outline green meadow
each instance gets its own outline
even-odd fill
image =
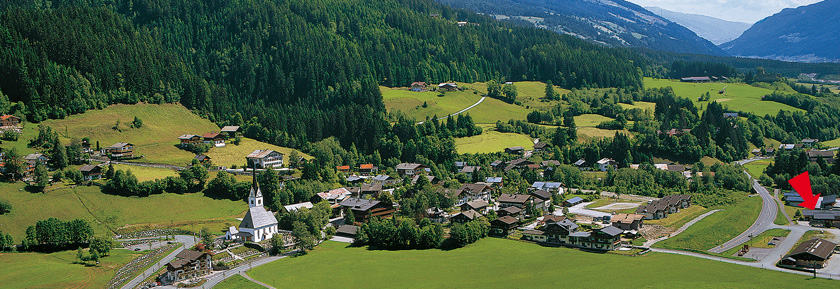
[[[706,251],[724,243],[730,240],[743,232],[752,225],[760,213],[761,207],[761,198],[757,197],[744,197],[742,200],[735,204],[722,207],[722,211],[710,215],[696,223],[680,234],[672,238],[656,243],[653,247],[681,250]]]
[[[231,167],[235,165],[238,166],[242,166],[246,164],[246,156],[256,150],[261,150],[268,149],[280,152],[284,155],[284,166],[288,166],[288,159],[293,149],[277,146],[247,138],[242,138],[239,145],[228,144],[224,147],[212,148],[206,155],[210,157],[213,164],[217,166],[222,166]],[[311,159],[312,157],[299,151],[298,152],[299,156],[303,157],[306,159]]]
[[[76,258],[76,251],[72,250],[46,254],[42,253],[0,253],[0,263],[3,267],[0,271],[0,280],[2,280],[1,288],[105,288],[118,269],[133,259],[144,253],[118,249],[114,249],[109,256],[100,259],[100,267],[87,267],[83,264],[72,264]]]
[[[672,87],[676,95],[690,99],[699,108],[704,108],[708,105],[708,101],[698,101],[698,97],[708,92],[711,94],[711,101],[716,101],[732,110],[750,112],[762,116],[766,114],[775,115],[779,110],[796,111],[802,112],[803,110],[781,103],[769,101],[761,101],[761,97],[774,92],[776,87],[769,86],[765,87],[757,87],[741,83],[686,83],[676,80],[645,78],[644,81],[645,88],[651,88]],[[789,87],[786,88],[780,87],[780,91],[788,92]],[[726,88],[725,94],[718,94],[725,86]]]
[[[588,288],[751,288],[829,287],[840,284],[836,281],[761,269],[686,256],[660,253],[650,253],[637,257],[587,252],[567,248],[547,247],[511,240],[487,238],[460,249],[450,250],[409,250],[403,251],[369,250],[331,241],[325,242],[304,256],[279,260],[250,270],[248,275],[275,288],[450,288],[538,288],[561,287]]]
[[[266,288],[245,278],[239,275],[235,275],[228,278],[221,282],[212,288],[221,289],[263,289]]]
[[[485,128],[484,132],[480,135],[469,137],[455,139],[456,150],[460,153],[485,153],[502,152],[506,147],[521,146],[528,150],[533,149],[534,144],[530,137],[524,134],[508,133],[502,133],[491,129]]]

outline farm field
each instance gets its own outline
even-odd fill
[[[481,97],[482,91],[475,94],[473,90],[446,92],[444,97],[439,97],[437,92],[413,92],[405,88],[391,88],[380,86],[380,90],[383,96],[383,100],[388,111],[399,110],[418,121],[422,121],[433,116],[444,117],[448,115],[459,111],[477,102]],[[428,107],[424,108],[422,106],[425,101]]]
[[[576,127],[594,127],[601,123],[607,121],[611,121],[615,119],[604,116],[596,114],[585,114],[574,117]]]
[[[566,103],[562,101],[543,101],[542,98],[545,97],[545,90],[546,84],[541,82],[527,81],[515,82],[514,84],[517,88],[518,96],[517,94],[517,99],[522,105],[532,110],[538,110],[545,111],[554,107],[560,103]],[[562,95],[571,91],[555,86],[554,87],[554,92],[558,95]]]
[[[0,231],[6,232],[12,235],[16,241],[24,238],[26,228],[39,220],[55,217],[65,221],[78,218],[89,220],[96,234],[103,234],[109,231],[126,225],[141,225],[156,224],[182,226],[203,222],[221,223],[217,226],[220,231],[224,222],[235,223],[234,217],[242,215],[247,208],[243,201],[217,200],[206,197],[201,193],[179,195],[166,193],[142,198],[114,196],[101,193],[96,186],[83,186],[52,191],[45,193],[30,193],[24,190],[21,183],[0,184],[0,197],[12,204],[12,211],[0,216]]]
[[[118,249],[112,249],[110,255],[100,259],[100,267],[86,267],[85,265],[72,263],[76,258],[76,251],[72,250],[46,254],[42,253],[0,253],[0,260],[4,269],[0,271],[0,279],[3,283],[2,288],[104,288],[119,268],[133,259],[144,253]]]
[[[767,159],[763,160],[759,160],[748,163],[742,166],[747,169],[747,170],[754,178],[758,178],[759,177],[764,173],[764,169],[772,163],[773,163],[773,159]]]
[[[656,243],[654,247],[669,249],[683,250],[704,251],[711,249],[730,240],[744,231],[751,226],[758,216],[761,206],[761,198],[757,197],[745,197],[736,204],[722,207],[722,211],[713,214],[696,223],[680,234],[672,238]]]
[[[224,147],[218,148],[212,148],[206,155],[210,157],[214,166],[225,166],[230,168],[234,165],[238,166],[242,166],[246,164],[246,156],[256,150],[261,149],[268,149],[278,151],[284,155],[284,166],[288,165],[288,159],[293,149],[277,146],[247,138],[242,138],[239,145],[229,144]],[[299,151],[298,152],[299,155],[307,159],[311,159],[312,157]]]
[[[615,130],[611,130],[601,129],[593,127],[578,127],[577,130],[578,142],[582,143],[594,138],[605,137],[609,138],[614,137],[616,132],[620,132],[623,133],[632,139],[634,135],[627,130],[621,130],[619,131]]]
[[[174,147],[178,142],[177,137],[183,134],[201,134],[213,131],[220,131],[219,127],[208,120],[204,119],[178,104],[139,104],[135,105],[113,105],[101,110],[91,110],[81,114],[69,116],[65,119],[47,120],[42,123],[50,126],[55,130],[67,141],[72,138],[90,137],[94,147],[97,141],[101,147],[107,147],[117,142],[126,142],[133,143],[136,147],[135,154],[145,156],[141,161],[145,162],[181,165],[189,164],[195,154]],[[132,128],[128,127],[136,115],[143,121],[143,126],[139,128]],[[117,121],[120,121],[120,130],[113,129]],[[31,125],[26,129],[34,129]]]
[[[526,135],[513,133],[503,133],[485,128],[482,134],[475,136],[455,139],[456,150],[460,153],[483,153],[502,152],[506,147],[523,146],[526,150],[533,149],[534,144],[530,137]]]
[[[619,255],[590,253],[572,249],[546,247],[504,239],[487,238],[463,248],[448,251],[438,250],[410,250],[404,251],[368,250],[364,248],[348,247],[346,243],[325,242],[305,256],[285,259],[255,268],[248,272],[250,276],[273,287],[314,288],[330,287],[340,283],[344,288],[383,288],[397,286],[403,288],[431,288],[450,287],[455,283],[458,287],[469,288],[554,287],[558,284],[573,284],[579,288],[647,287],[690,288],[751,287],[795,287],[807,281],[810,286],[836,286],[836,281],[820,279],[810,281],[810,277],[760,269],[679,255],[652,253],[633,258]],[[610,270],[610,278],[593,278],[593,272],[604,272],[604,265],[622,270]],[[544,264],[558,264],[563,270]],[[333,269],[353,267],[352,271]],[[335,274],[322,274],[328,271]],[[393,276],[399,276],[398,282]],[[481,276],[467,278],[463,276]]]
[[[760,116],[767,114],[775,115],[779,110],[796,111],[802,112],[803,110],[781,103],[768,101],[761,101],[762,96],[773,92],[773,89],[756,87],[741,83],[686,83],[665,79],[644,78],[644,84],[645,88],[659,88],[669,86],[673,88],[677,96],[688,98],[699,108],[707,106],[709,101],[698,102],[698,97],[703,94],[709,92],[711,96],[711,101],[716,101],[732,110],[749,112],[754,113]],[[722,95],[717,93],[726,86],[726,94]]]
[[[688,222],[711,210],[702,206],[696,205],[692,205],[691,207],[684,209],[680,210],[680,212],[673,214],[669,214],[667,218],[655,220],[645,220],[645,225],[659,225],[670,228],[674,229],[678,229]],[[713,214],[719,214],[719,212]]]
[[[212,288],[221,289],[263,289],[266,288],[249,280],[239,275],[235,275],[228,278],[221,282]]]

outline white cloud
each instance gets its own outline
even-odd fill
[[[644,7],[653,6],[662,8],[673,11],[685,13],[705,15],[731,21],[754,23],[755,22],[779,12],[785,8],[792,8],[815,3],[822,0],[710,0],[627,0]]]

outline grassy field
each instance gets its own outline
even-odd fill
[[[821,142],[821,144],[826,146],[829,147],[840,147],[840,138],[837,138],[837,139],[826,141]]]
[[[221,289],[263,289],[266,288],[249,280],[239,275],[235,275],[228,278],[221,282],[212,288]]]
[[[0,231],[10,233],[17,242],[24,237],[25,229],[39,220],[55,217],[64,220],[83,218],[91,222],[97,234],[104,234],[113,229],[128,225],[138,224],[143,225],[153,224],[200,227],[209,225],[203,223],[218,224],[210,228],[220,231],[225,223],[239,223],[232,218],[243,214],[247,207],[244,202],[225,200],[217,200],[205,197],[202,193],[180,195],[167,193],[143,198],[114,196],[101,193],[98,187],[81,187],[52,191],[45,193],[30,193],[22,189],[24,184],[0,184],[0,198],[9,201],[13,207],[11,212],[0,215]]]
[[[288,258],[249,270],[250,276],[273,287],[310,288],[334,287],[338,283],[344,288],[445,288],[449,287],[474,288],[542,288],[555,287],[561,284],[572,284],[577,288],[607,288],[614,287],[631,288],[650,287],[673,288],[725,288],[746,287],[757,288],[802,286],[804,281],[811,287],[837,285],[836,281],[820,279],[812,280],[807,276],[772,271],[679,255],[652,253],[633,258],[619,255],[590,253],[572,249],[544,247],[517,241],[488,238],[463,248],[449,251],[436,250],[384,251],[347,247],[347,244],[327,241],[304,257]],[[610,278],[597,278],[597,273],[608,273]],[[353,270],[335,270],[335,268],[353,268]]]
[[[545,95],[545,83],[539,82],[526,81],[524,82],[515,82],[518,94],[517,99],[522,105],[529,109],[535,110],[547,110],[554,107],[559,103],[564,103],[561,101],[545,101],[542,99]],[[554,85],[555,94],[562,95],[571,91],[555,86]]]
[[[256,150],[261,149],[269,149],[281,152],[284,156],[284,165],[288,164],[288,159],[293,149],[282,147],[261,142],[247,138],[242,138],[240,144],[238,145],[229,144],[224,147],[211,149],[206,155],[210,157],[213,164],[217,166],[221,166],[232,167],[233,165],[242,166],[246,164],[246,156]],[[299,151],[298,152],[299,155],[307,159],[311,159],[312,157]]]
[[[698,102],[698,97],[703,94],[709,92],[711,96],[711,101],[716,101],[728,107],[733,110],[751,112],[761,116],[768,114],[775,115],[779,110],[798,111],[802,110],[782,103],[767,101],[761,101],[762,96],[772,93],[774,89],[756,87],[741,83],[684,83],[677,81],[662,79],[645,78],[644,85],[647,88],[657,88],[670,86],[678,96],[687,98],[694,102],[697,107],[705,108],[709,102]],[[717,93],[726,86],[726,94]]]
[[[419,121],[423,120],[427,117],[432,117],[436,115],[439,117],[443,117],[461,110],[475,103],[481,98],[480,93],[474,94],[472,90],[446,92],[444,97],[439,97],[437,92],[413,92],[405,88],[389,88],[380,86],[380,87],[387,110],[399,110],[414,118]],[[422,106],[425,101],[427,105],[425,109]]]
[[[119,268],[143,253],[126,250],[112,250],[111,255],[100,259],[100,267],[87,267],[81,264],[72,264],[76,257],[76,251],[72,250],[48,254],[36,253],[0,253],[0,261],[4,270],[0,270],[0,287],[7,288],[104,288]]]
[[[136,145],[135,155],[145,155],[143,161],[148,162],[184,165],[189,163],[195,155],[174,146],[180,142],[176,138],[183,134],[201,134],[213,131],[220,131],[219,127],[208,120],[204,119],[178,104],[167,104],[161,105],[145,104],[135,105],[113,105],[101,110],[92,110],[82,114],[69,116],[65,119],[44,121],[44,124],[49,125],[65,138],[77,138],[90,137],[95,147],[95,142],[99,142],[101,147],[106,147],[118,142],[129,142]],[[143,120],[143,128],[133,128],[129,127],[135,116]],[[112,128],[119,119],[121,131]]]
[[[19,136],[17,141],[0,141],[0,148],[7,149],[16,148],[20,154],[25,155],[38,152],[34,149],[28,147],[29,140],[38,136],[38,124],[24,123],[24,128]]]
[[[765,168],[770,165],[773,161],[772,159],[767,159],[763,160],[759,160],[748,163],[744,165],[744,166],[753,178],[759,178],[763,173]]]
[[[611,121],[615,119],[604,116],[596,114],[585,114],[574,117],[575,121],[575,125],[578,127],[594,127],[599,124],[606,121]]]
[[[488,153],[504,151],[504,148],[516,146],[523,146],[526,150],[533,149],[533,142],[529,136],[521,134],[511,133],[503,133],[492,130],[485,129],[485,131],[480,135],[469,137],[455,139],[456,149],[460,153]]]
[[[620,106],[625,109],[632,109],[636,108],[640,109],[644,111],[649,111],[652,115],[655,110],[656,103],[650,102],[636,101],[631,105],[632,104],[619,103]]]
[[[162,179],[168,176],[178,176],[178,172],[172,169],[152,167],[146,167],[131,165],[125,165],[115,164],[114,166],[115,170],[130,170],[137,178],[140,182],[149,180]]]
[[[756,219],[760,213],[761,203],[761,198],[755,197],[746,197],[738,203],[724,207],[722,211],[713,214],[696,223],[680,234],[672,238],[665,240],[654,245],[656,247],[669,249],[705,251],[720,245],[745,231]]]
[[[673,229],[677,229],[681,227],[686,223],[703,214],[711,210],[698,205],[694,205],[688,208],[683,209],[679,212],[674,214],[669,214],[667,218],[655,220],[645,220],[645,225],[659,225]]]
[[[506,103],[497,99],[490,98],[486,98],[482,103],[468,111],[476,124],[494,124],[499,120],[505,122],[511,119],[520,120],[525,120],[527,116],[532,110],[528,109],[524,107]]]
[[[616,132],[620,132],[626,135],[632,139],[634,135],[627,130],[619,130],[621,131],[601,129],[593,127],[578,127],[577,130],[578,142],[582,143],[590,140],[594,138],[599,138],[606,137],[610,138],[614,137]]]

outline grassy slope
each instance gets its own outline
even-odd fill
[[[259,149],[269,149],[284,153],[284,165],[288,164],[288,159],[293,149],[282,147],[261,142],[243,137],[239,145],[228,144],[227,146],[220,148],[213,148],[206,154],[210,157],[213,164],[219,166],[233,167],[233,165],[242,166],[246,164],[245,156]],[[312,157],[299,151],[298,152],[299,155],[307,159],[311,159]]]
[[[7,288],[104,288],[119,268],[134,258],[143,253],[126,250],[112,250],[111,255],[101,259],[99,267],[88,267],[78,264],[72,264],[76,256],[76,252],[72,250],[48,254],[34,253],[0,253],[3,270],[0,270],[0,287]]]
[[[219,289],[261,289],[266,288],[249,280],[239,275],[235,275],[226,279],[213,287]]]
[[[530,137],[526,135],[513,133],[503,133],[492,130],[486,129],[481,135],[463,138],[458,138],[455,140],[456,148],[459,153],[488,153],[504,151],[505,147],[522,146],[526,149],[533,149],[533,143]]]
[[[768,159],[764,160],[759,160],[748,163],[744,165],[744,166],[750,174],[751,175],[755,178],[759,178],[763,173],[765,168],[770,165],[773,161],[772,159]]]
[[[645,220],[645,225],[660,225],[674,229],[678,229],[686,223],[703,214],[711,210],[698,205],[694,205],[690,207],[685,209],[684,209],[677,213],[668,215],[668,217],[663,219],[653,220]]]
[[[92,224],[97,234],[107,233],[108,228],[116,228],[131,224],[168,224],[175,222],[198,221],[212,219],[235,223],[234,216],[241,215],[247,207],[243,202],[224,200],[216,200],[205,197],[201,193],[181,195],[167,193],[143,198],[113,196],[101,193],[98,187],[82,187],[52,191],[44,194],[19,191],[24,185],[18,183],[14,184],[0,184],[0,198],[9,201],[13,207],[11,212],[0,216],[0,230],[12,234],[16,242],[24,237],[25,229],[39,220],[55,217],[64,220],[79,218],[88,219]],[[219,229],[225,222],[220,222]]]
[[[448,115],[461,110],[475,103],[481,98],[480,94],[473,94],[473,90],[452,92],[446,92],[444,97],[438,97],[438,92],[414,92],[410,91],[406,88],[389,88],[380,86],[384,101],[388,110],[399,110],[414,118],[419,121],[423,120],[427,117],[432,117],[436,115],[439,117],[444,117]],[[422,105],[426,101],[427,107],[423,109]]]
[[[182,106],[177,104],[154,105],[150,104],[140,104],[136,105],[114,105],[102,110],[89,111],[83,114],[70,116],[61,120],[48,120],[43,123],[49,125],[66,138],[77,138],[90,137],[93,142],[99,141],[101,147],[106,147],[118,142],[129,142],[136,145],[135,155],[145,155],[145,162],[163,163],[184,165],[190,162],[194,154],[179,149],[174,146],[180,142],[176,138],[183,134],[201,134],[212,131],[219,131],[219,127],[209,121],[194,114]],[[143,127],[136,129],[127,127],[136,116],[143,120]],[[121,123],[122,132],[112,129],[118,119]]]
[[[723,207],[723,211],[711,215],[696,223],[680,234],[674,237],[655,244],[654,247],[680,250],[685,249],[701,251],[705,251],[722,244],[738,235],[751,226],[758,216],[761,206],[761,198],[757,197],[747,197],[736,204]]]
[[[0,148],[7,149],[16,148],[20,154],[25,155],[32,153],[36,153],[36,150],[28,147],[29,140],[38,136],[38,124],[24,123],[24,128],[22,132],[17,141],[7,141],[3,140],[0,144]]]
[[[614,120],[615,119],[604,116],[596,114],[585,114],[578,116],[574,117],[575,121],[575,125],[578,127],[593,127],[603,122],[608,121]]]
[[[345,243],[325,242],[307,256],[285,259],[255,268],[249,272],[250,276],[275,287],[316,288],[332,287],[338,284],[345,288],[440,288],[447,287],[476,288],[524,288],[529,287],[546,288],[566,284],[578,288],[598,288],[621,287],[625,288],[652,287],[682,288],[781,287],[799,286],[810,277],[765,270],[685,256],[653,253],[633,258],[611,254],[589,253],[566,248],[553,248],[509,240],[488,238],[463,248],[454,250],[370,251],[364,248],[347,248]],[[837,286],[835,281],[818,279],[807,281],[810,286]],[[335,270],[335,268],[353,268],[353,270]],[[596,277],[606,273],[608,278]]]
[[[802,110],[781,103],[768,101],[761,101],[762,96],[773,92],[773,89],[756,87],[740,83],[682,83],[678,81],[659,79],[645,78],[644,82],[645,88],[655,88],[671,86],[676,94],[679,96],[687,98],[694,102],[698,108],[707,106],[709,102],[698,102],[697,100],[700,95],[709,92],[711,95],[711,101],[717,101],[733,110],[737,110],[751,112],[761,116],[768,114],[775,115],[779,110],[798,111]],[[722,95],[717,93],[726,85],[726,94]]]
[[[162,179],[168,176],[178,176],[178,172],[172,169],[161,168],[153,167],[146,167],[130,165],[122,165],[116,164],[114,166],[115,170],[130,170],[137,178],[140,182],[149,180]]]

